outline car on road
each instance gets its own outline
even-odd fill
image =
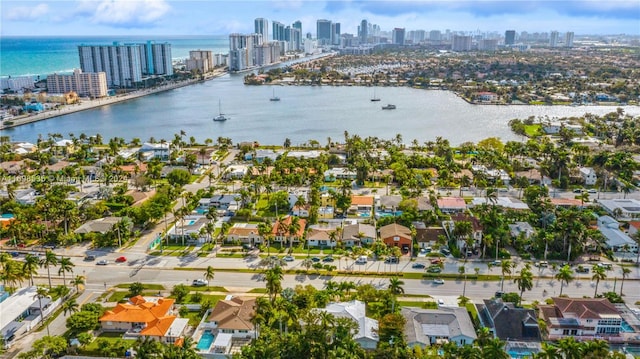
[[[355,264],[366,264],[367,262],[367,257],[365,256],[361,256],[356,259]]]
[[[540,261],[535,264],[536,267],[545,268],[543,267],[548,267],[548,262],[546,261]]]
[[[444,284],[444,280],[439,278],[437,278],[433,280],[433,283],[436,284]]]
[[[332,256],[327,256],[323,258],[322,257],[322,262],[334,262],[334,260]]]
[[[433,259],[429,262],[432,264],[439,264],[443,263],[443,260],[439,258],[434,258],[436,259]]]
[[[84,257],[84,261],[93,261],[97,258],[93,255],[87,255]]]
[[[440,266],[435,265],[431,265],[428,269],[427,267],[427,272],[432,273],[440,273],[442,272],[442,268],[441,270]]]
[[[417,269],[424,269],[426,267],[425,264],[421,263],[414,263],[412,266],[412,268]]]
[[[596,194],[597,192],[597,190],[595,189],[589,189],[587,192],[591,194]]]
[[[598,263],[597,266],[601,267],[607,270],[611,270],[612,268],[612,264],[610,263]]]
[[[440,250],[440,254],[441,253],[445,255],[449,255],[451,254],[450,250],[449,250],[446,248],[441,248]]]
[[[208,281],[204,279],[195,279],[194,281],[193,279],[192,286],[196,287],[205,286],[209,285],[208,284]]]
[[[502,261],[500,260],[495,260],[489,263],[493,266],[500,266],[502,265]]]
[[[573,192],[574,193],[580,194],[581,193],[585,190],[580,188],[578,189],[574,189]]]
[[[501,298],[504,294],[504,292],[502,291],[496,291],[494,296],[497,298]]]
[[[118,257],[115,261],[117,263],[122,263],[127,261],[126,257],[122,256]]]
[[[104,260],[101,260],[97,262],[96,261],[96,265],[106,265],[108,264],[108,260],[102,259]]]
[[[312,262],[317,263],[321,261],[322,260],[318,257],[312,257],[311,260]]]
[[[295,260],[296,259],[292,256],[288,255],[284,257],[283,256],[283,260],[286,262],[291,262]]]
[[[443,299],[438,299],[437,301],[438,305],[444,305],[445,303]]]
[[[397,257],[387,257],[384,261],[384,263],[389,264],[395,264],[399,261]]]
[[[584,267],[580,265],[576,269],[576,273],[589,273],[589,268],[585,267]]]
[[[10,252],[10,254],[12,257],[16,257],[20,256],[20,253],[18,252],[12,251],[14,252]]]

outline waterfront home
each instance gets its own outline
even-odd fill
[[[228,230],[226,238],[226,242],[233,242],[238,241],[244,244],[252,246],[262,243],[264,239],[261,236],[258,231],[258,224],[252,223],[234,223],[234,225]]]
[[[620,334],[622,327],[622,318],[616,307],[605,298],[568,298],[554,297],[551,305],[539,305],[539,312],[542,318],[546,323],[549,340],[557,340],[569,337],[573,337],[578,340],[584,340],[603,339],[612,342],[618,342],[622,341]]]
[[[323,173],[324,181],[327,182],[333,182],[337,180],[355,180],[357,175],[355,171],[352,171],[346,168],[337,167],[337,168],[328,169]]]
[[[465,202],[463,198],[459,197],[442,197],[437,199],[437,206],[439,210],[443,213],[460,213],[465,211],[467,207]]]
[[[256,161],[256,163],[263,163],[268,158],[272,163],[276,161],[278,157],[283,153],[272,150],[257,149],[257,150],[248,153],[244,155],[244,161]]]
[[[353,333],[353,340],[365,349],[372,350],[376,348],[379,340],[378,335],[378,321],[366,316],[365,303],[358,300],[354,300],[349,302],[334,302],[330,303],[324,308],[320,308],[317,310],[327,312],[337,318],[347,318],[352,320],[357,324],[357,328]]]
[[[165,343],[174,343],[183,335],[188,323],[188,318],[178,318],[174,307],[175,299],[156,297],[143,297],[139,295],[129,299],[126,303],[118,303],[115,308],[106,311],[99,320],[102,331],[109,332],[122,332],[127,338],[147,337]]]
[[[168,161],[171,153],[170,143],[151,143],[145,142],[138,151],[141,152],[141,158],[146,161],[150,161],[152,159],[157,158],[162,161]]]
[[[324,152],[324,151],[315,150],[311,150],[309,151],[290,151],[286,152],[286,157],[290,157],[300,159],[316,159],[320,157]]]
[[[411,249],[412,243],[412,237],[411,230],[404,226],[394,223],[381,227],[379,231],[381,240],[389,247],[400,247],[405,254]]]
[[[481,326],[489,329],[493,336],[503,341],[526,342],[539,342],[541,339],[541,334],[537,319],[535,310],[515,306],[513,302],[504,302],[499,298],[495,299],[483,300],[483,304],[477,304],[478,316]]]
[[[220,300],[198,327],[194,339],[198,340],[197,350],[199,351],[200,355],[206,358],[227,358],[231,356],[232,352],[239,352],[242,346],[247,345],[257,336],[257,329],[252,321],[256,313],[256,298],[235,297],[227,296],[224,300]]]
[[[623,199],[619,198],[617,199],[599,199],[598,202],[602,208],[606,210],[613,217],[618,220],[628,221],[636,218],[640,218],[640,201],[635,199]]]
[[[565,129],[577,135],[583,135],[582,125],[575,125],[568,122],[554,121],[555,122],[550,122],[543,125],[542,128],[545,134],[552,135],[559,134],[562,129]]]
[[[597,220],[598,229],[605,238],[605,247],[615,252],[623,250],[636,251],[638,250],[638,244],[628,235],[620,230],[620,224],[616,220],[609,216],[600,216]]]
[[[375,227],[371,225],[356,222],[351,224],[343,226],[342,233],[342,241],[346,247],[360,246],[363,244],[370,244],[374,242],[377,236]]]
[[[30,331],[41,322],[42,317],[47,317],[59,306],[62,300],[60,299],[53,302],[49,296],[38,298],[36,285],[19,289],[9,296],[5,290],[4,286],[0,286],[0,318],[0,338],[6,348],[11,347],[16,339],[21,337],[26,333]],[[42,312],[39,310],[42,306]]]
[[[459,346],[470,345],[476,338],[474,326],[465,307],[441,307],[438,309],[425,309],[413,307],[401,307],[401,314],[405,319],[404,333],[409,347],[419,346],[423,348],[436,345],[452,342]]]

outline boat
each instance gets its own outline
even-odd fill
[[[380,100],[380,98],[378,97],[376,97],[375,90],[374,88],[374,93],[372,99],[371,97],[370,101],[375,102],[381,101]]]
[[[219,100],[219,115],[213,118],[213,121],[218,122],[223,122],[228,120],[228,119],[221,111],[221,103]]]
[[[270,99],[270,101],[280,101],[280,98],[276,96],[275,95],[275,88],[273,91],[273,95]]]
[[[392,104],[387,104],[386,106],[382,106],[382,109],[385,110],[391,110],[396,109],[396,106]]]

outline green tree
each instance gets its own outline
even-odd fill
[[[62,307],[64,315],[71,314],[72,314],[79,311],[79,306],[75,299],[70,299],[70,300],[63,302]]]
[[[525,290],[531,290],[533,287],[533,275],[528,264],[526,264],[520,272],[520,276],[514,279],[514,281],[517,285],[518,289],[520,289],[520,301],[519,305],[521,305],[523,294]]]
[[[624,295],[623,294],[623,287],[625,279],[627,278],[632,271],[628,268],[626,267],[622,267],[621,271],[622,275],[622,279],[620,289],[620,296]]]
[[[561,285],[560,294],[558,295],[562,296],[562,295],[564,284],[568,284],[574,279],[573,272],[569,266],[565,265],[559,269],[558,273],[555,274],[555,279],[559,280]]]
[[[99,326],[99,320],[100,313],[93,311],[84,310],[84,306],[81,311],[72,314],[67,318],[66,325],[67,328],[74,333],[80,333],[95,329]]]
[[[592,268],[593,272],[592,280],[595,280],[596,282],[594,294],[594,298],[596,297],[597,293],[598,286],[600,281],[606,279],[607,275],[606,276],[606,271],[604,267],[598,265],[594,265]]]
[[[31,285],[34,285],[33,278],[34,275],[37,274],[37,270],[39,267],[39,258],[34,255],[30,253],[29,253],[25,255],[25,259],[23,263],[22,270],[24,274],[25,275],[29,276],[30,281]]]
[[[171,292],[171,295],[175,298],[177,303],[182,303],[189,293],[189,289],[184,285],[183,284],[179,284],[174,286]]]
[[[63,275],[63,282],[65,285],[67,284],[66,279],[66,273],[69,272],[73,274],[73,268],[75,265],[70,261],[72,260],[68,257],[62,257],[59,259],[58,266],[59,264],[58,275]]]
[[[43,287],[38,287],[34,296],[34,299],[38,299],[39,306],[40,312],[40,324],[41,326],[44,322],[44,317],[45,317],[42,304],[42,299],[47,297],[49,294],[49,290]],[[46,327],[47,331],[47,335],[50,335],[49,330],[48,323]]]
[[[130,297],[134,297],[140,295],[141,295],[144,290],[144,286],[142,283],[138,282],[134,282],[129,285],[129,295]]]
[[[204,279],[208,281],[209,283],[213,281],[215,274],[214,268],[212,266],[208,266],[205,271],[204,275]],[[209,286],[210,288],[210,285]]]
[[[50,269],[50,267],[55,266],[58,264],[58,259],[53,251],[47,250],[44,257],[40,261],[40,266],[46,268],[47,270],[48,279],[49,285],[49,289],[53,288],[52,287]]]
[[[504,291],[504,280],[506,275],[511,275],[513,266],[512,262],[508,260],[502,260],[501,263],[501,271],[502,275],[501,282],[501,291]]]
[[[71,284],[73,284],[75,286],[77,294],[79,291],[79,285],[81,285],[85,284],[85,277],[83,276],[78,275],[72,279]]]
[[[170,184],[175,187],[181,187],[189,183],[190,183],[190,179],[191,175],[187,170],[179,169],[175,169],[167,174],[166,178],[169,183]]]

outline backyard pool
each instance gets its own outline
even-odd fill
[[[214,340],[214,336],[211,332],[211,331],[206,330],[208,331],[204,331],[196,347],[197,350],[202,351],[208,351],[212,344]]]
[[[621,332],[632,333],[636,331],[624,320],[622,320],[621,325]]]

